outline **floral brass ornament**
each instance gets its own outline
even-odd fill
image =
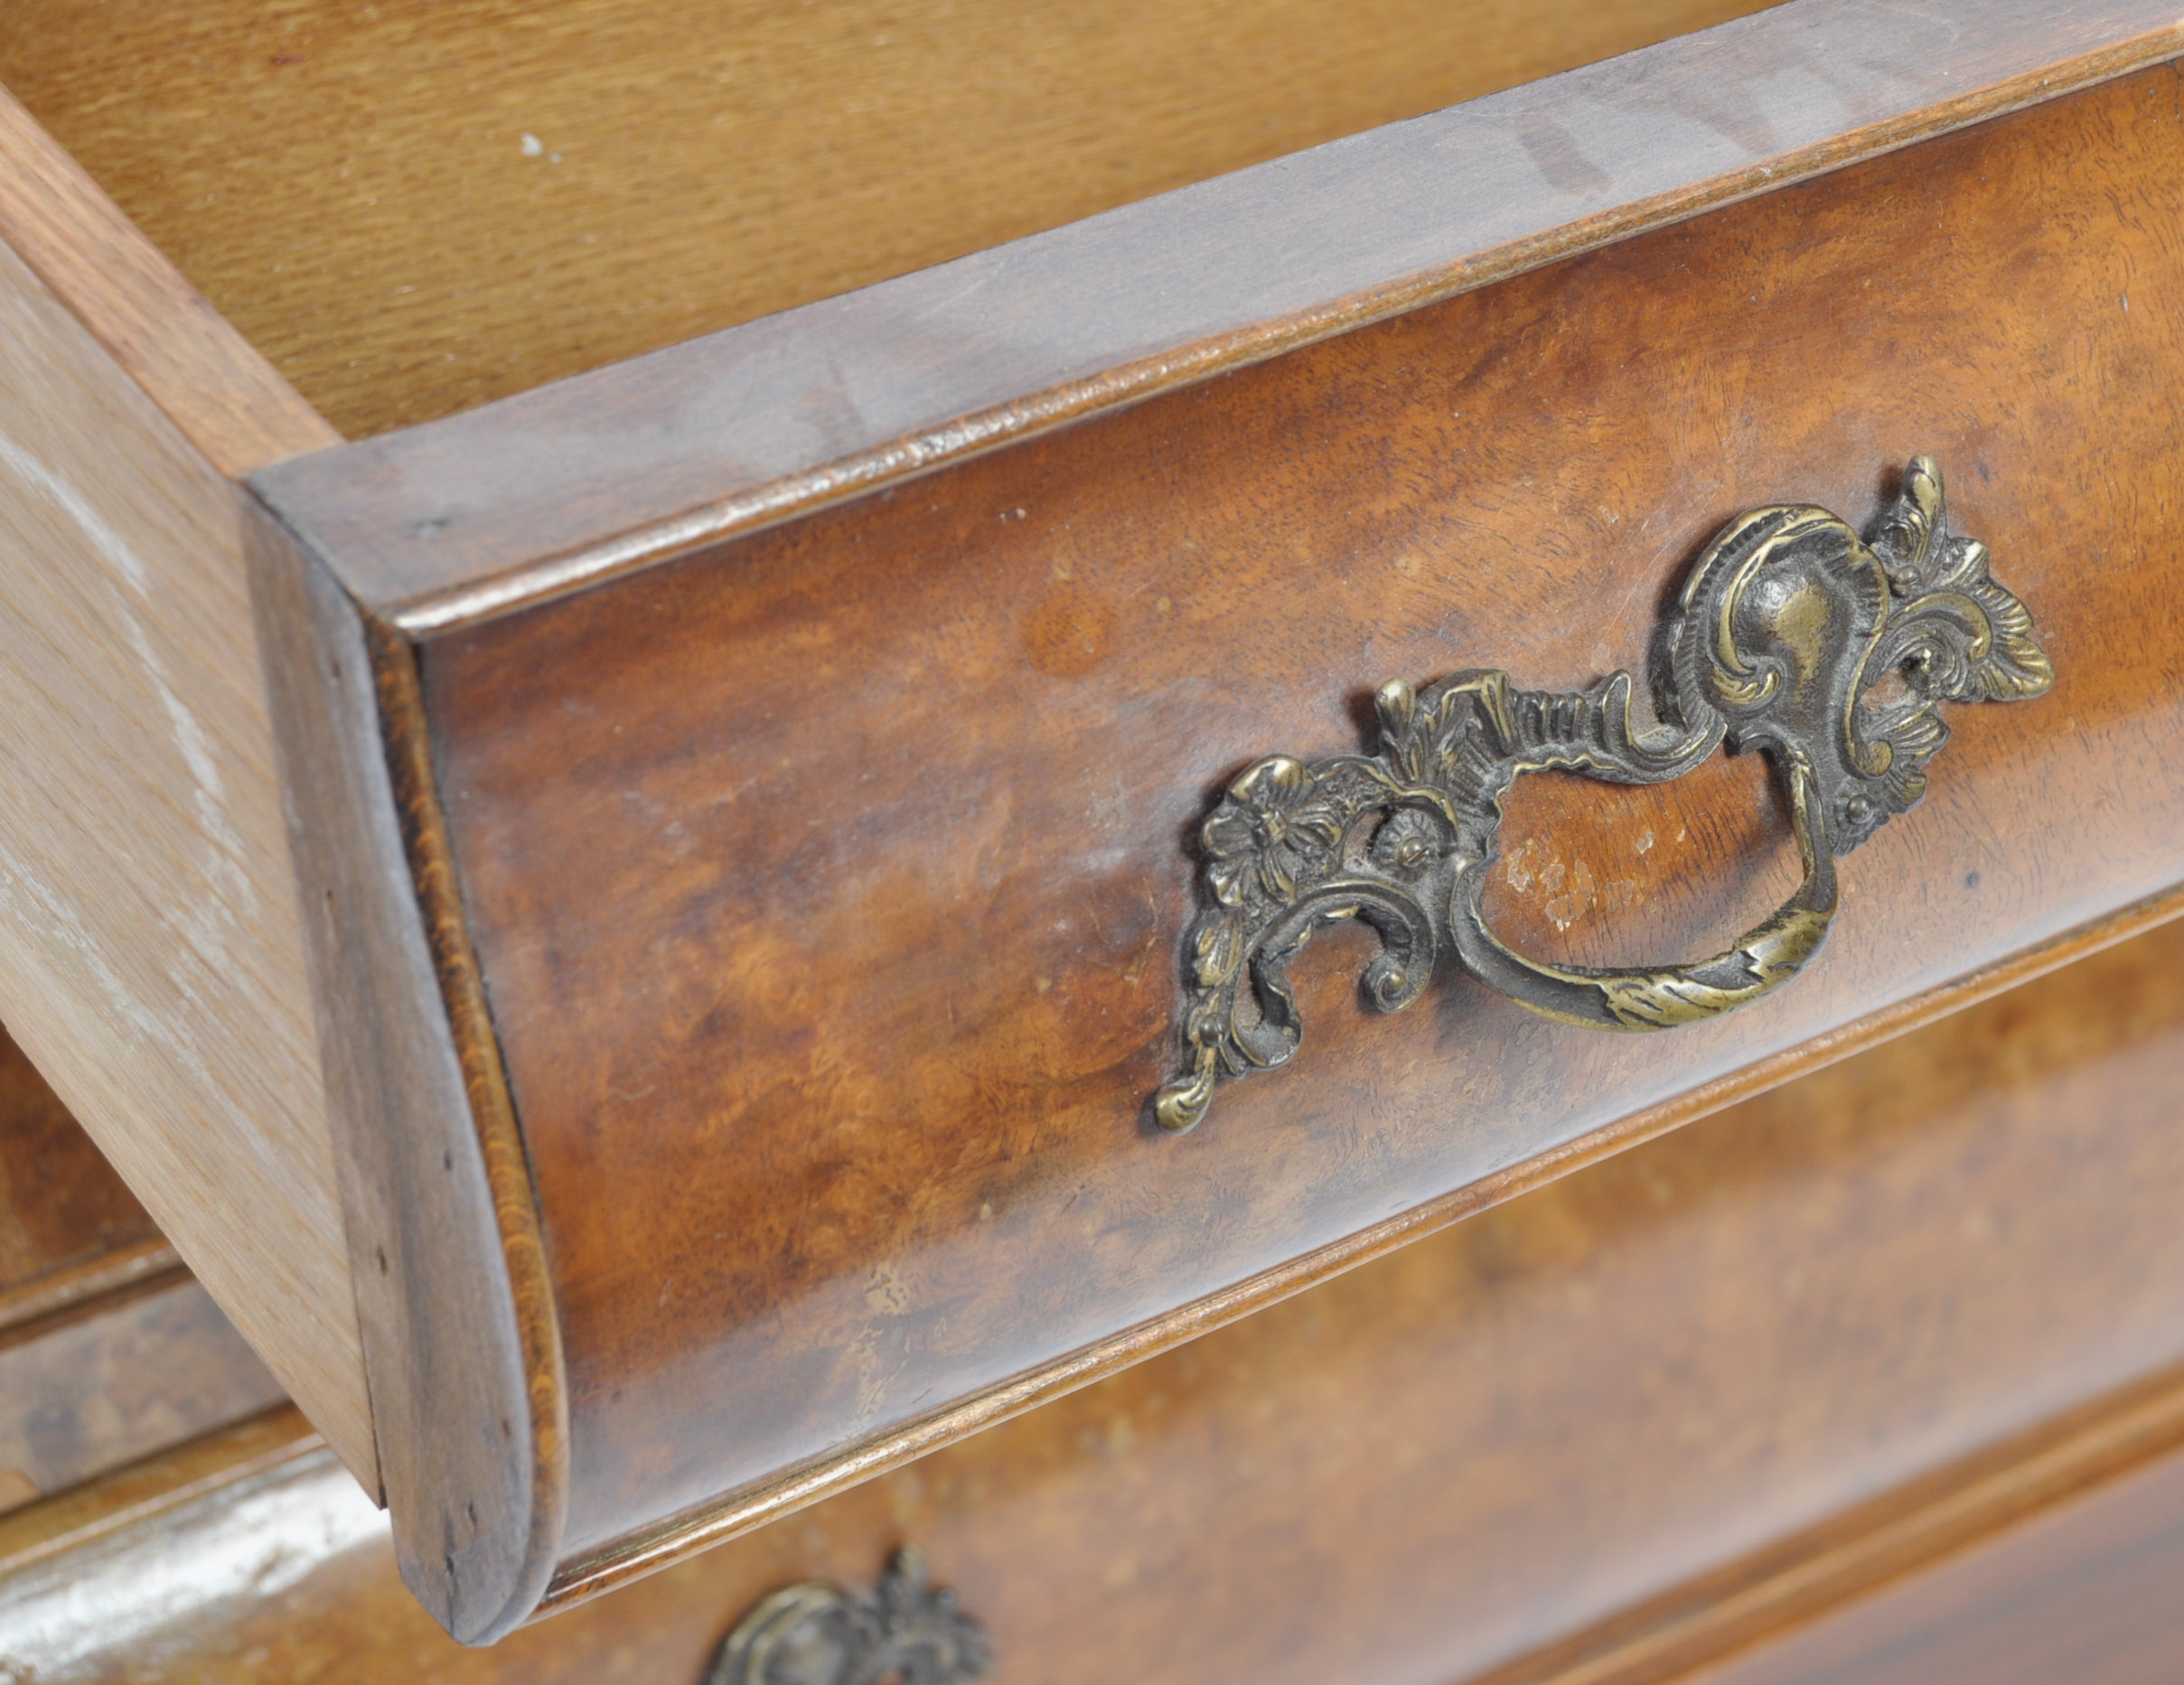
[[[1919,455],[1868,540],[1833,514],[1809,505],[1767,506],[1736,518],[1706,547],[1664,629],[1654,726],[1631,720],[1632,678],[1620,672],[1579,693],[1519,690],[1503,671],[1468,671],[1419,689],[1399,679],[1378,691],[1379,752],[1306,761],[1270,755],[1238,774],[1204,825],[1203,906],[1186,940],[1182,1071],[1154,1102],[1160,1126],[1182,1133],[1204,1119],[1219,1079],[1283,1065],[1297,1051],[1302,1032],[1287,969],[1317,929],[1340,920],[1363,921],[1381,938],[1361,981],[1373,1006],[1394,1011],[1418,999],[1448,950],[1476,978],[1523,1006],[1571,1025],[1617,1031],[1654,1031],[1705,1020],[1755,1000],[1795,977],[1822,946],[1838,906],[1834,863],[1924,797],[1926,766],[1948,739],[1941,703],[2028,699],[2048,689],[2053,673],[2023,604],[1991,576],[1985,546],[1949,529],[1939,467]],[[1496,939],[1481,914],[1482,893],[1498,851],[1502,799],[1521,773],[1558,769],[1626,785],[1666,782],[1704,762],[1724,743],[1767,751],[1783,784],[1804,870],[1795,894],[1725,952],[1686,965],[1617,969],[1546,964],[1521,956]]]
[[[982,1628],[957,1607],[952,1592],[931,1589],[923,1552],[905,1547],[873,1591],[855,1596],[822,1584],[801,1584],[772,1594],[754,1607],[725,1642],[706,1685],[876,1685],[893,1679],[904,1685],[964,1685],[989,1676],[991,1654]]]

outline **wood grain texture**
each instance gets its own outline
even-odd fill
[[[279,742],[312,962],[386,1500],[404,1579],[445,1627],[465,1642],[486,1642],[523,1617],[539,1598],[556,1563],[566,1483],[567,1418],[558,1332],[522,1154],[461,926],[417,714],[415,669],[407,647],[368,627],[342,590],[261,516],[251,541],[252,590]]]
[[[2183,500],[2164,376],[2184,351],[2177,77],[2161,68],[1508,281],[873,498],[424,646],[426,688],[457,862],[539,1192],[568,1357],[573,1433],[569,1550],[581,1555],[842,1455],[1408,1212],[2098,918],[2184,877],[2179,577],[2161,564]],[[1823,960],[1765,1006],[1664,1037],[1603,1037],[1544,1023],[1453,977],[1418,1011],[1376,1017],[1354,1005],[1363,934],[1330,935],[1299,968],[1307,1046],[1290,1069],[1224,1088],[1218,1123],[1181,1142],[1149,1137],[1142,1108],[1170,1067],[1176,946],[1192,906],[1190,837],[1212,792],[1258,754],[1348,747],[1351,704],[1384,680],[1489,663],[1558,688],[1645,663],[1658,613],[1697,546],[1736,510],[1794,497],[1867,520],[1887,491],[1883,468],[1922,447],[1952,466],[1954,510],[2032,608],[2060,678],[2051,697],[2015,711],[1962,707],[1926,804],[1844,863],[1845,916]],[[1636,881],[1625,905],[1582,910],[1654,960],[1707,950],[1755,889],[1738,867],[1765,794],[1727,763],[1661,791],[1653,829],[1720,844],[1608,866],[1629,810],[1547,794],[1557,845]],[[1503,928],[1522,948],[1579,937],[1517,899]]]
[[[455,417],[292,466],[262,482],[374,611],[418,635],[642,566],[675,550],[768,523],[1715,206],[2184,51],[2184,26],[2166,0],[1799,1],[1620,60],[1375,131]]]
[[[2184,1025],[2184,927],[2172,926],[1554,1184],[674,1570],[690,1587],[714,1564],[733,1562],[745,1603],[722,1591],[718,1633],[764,1589],[811,1577],[864,1582],[897,1542],[919,1541],[1026,1680],[1457,1680],[1503,1666],[1742,1562],[1744,1588],[1781,1581],[1776,1546],[1844,1549],[1822,1525],[1870,1501],[1861,1526],[1881,1529],[1995,1471],[1974,1466],[1893,1509],[1886,1494],[2017,1437],[2081,1406],[2156,1376],[2173,1433],[2180,1323],[2167,1217],[2183,1166],[2172,1072]],[[690,1668],[699,1640],[655,1666]]]
[[[1242,9],[1204,0],[1104,0],[1104,4],[860,0],[827,5],[690,0],[670,19],[634,0],[399,0],[367,9],[320,0],[246,0],[90,9],[66,0],[13,0],[0,17],[0,79],[14,89],[217,305],[346,433],[416,422],[1069,221],[1120,203],[1599,58],[1753,9],[1756,0],[1268,0]]]
[[[7,165],[0,196],[0,238],[65,302],[79,321],[219,472],[236,477],[294,454],[336,444],[340,436],[212,307],[4,87],[0,87],[0,148]]]
[[[41,1273],[26,1282],[0,1294],[0,1330],[6,1330],[182,1268],[181,1257],[164,1239],[158,1236],[94,1254],[79,1262]]]
[[[2184,925],[2151,935],[1504,1205],[1268,1312],[480,1652],[447,1642],[398,1586],[383,1532],[342,1531],[298,1558],[275,1596],[216,1582],[166,1605],[157,1626],[79,1651],[69,1685],[183,1675],[213,1685],[696,1680],[712,1647],[760,1596],[805,1577],[865,1585],[896,1545],[915,1540],[995,1636],[1004,1679],[1027,1685],[1201,1685],[1207,1680],[1383,1685],[1494,1677],[1603,1685],[1680,1615],[1678,1671],[1776,1628],[1703,1617],[1807,1615],[2101,1483],[2158,1480],[2184,1423],[2175,1202],[2184,1191],[2184,1142],[2171,1074],[2184,1048]],[[221,1502],[202,1462],[176,1456],[170,1501],[135,1480],[0,1521],[0,1609],[19,1614],[73,1562],[167,1559]],[[2145,1632],[2173,1610],[2167,1595],[2067,1604],[2056,1636]],[[335,1471],[302,1441],[283,1465],[296,1502],[256,1512],[260,1528],[344,1495]],[[234,1436],[243,1497],[268,1462],[264,1437]],[[2131,1539],[2095,1529],[2095,1552]]]
[[[1051,1403],[1104,1378],[1257,1313],[1464,1220],[1749,1099],[1848,1059],[2161,925],[2184,913],[2184,894],[2174,892],[2132,907],[1676,1095],[1225,1289],[1033,1370],[714,1503],[676,1516],[561,1566],[539,1612],[564,1610],[649,1576],[985,1429]]]
[[[0,1016],[203,1282],[361,1477],[374,1471],[370,1418],[299,922],[243,569],[243,497],[228,475],[330,436],[11,104],[0,105]]]
[[[201,1287],[181,1268],[11,1332],[0,1343],[0,1482],[16,1474],[17,1502],[66,1487],[286,1402],[282,1390]]]

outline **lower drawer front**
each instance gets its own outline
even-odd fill
[[[2171,1454],[1890,1587],[1700,1676],[1706,1685],[1920,1685],[1956,1680],[1982,1685],[2166,1685],[2184,1676],[2184,1613],[2175,1591],[2184,1574],[2184,1456]]]
[[[0,1512],[46,1492],[56,1492],[188,1437],[284,1403],[282,1389],[197,1282],[177,1268],[137,1289],[112,1293],[78,1310],[0,1334]]]
[[[1811,1610],[1765,1591],[1817,1554],[1902,1564],[1907,1525],[1967,1506],[1951,1469],[1983,1464],[1984,1490],[2044,1493],[2117,1464],[2116,1397],[2184,1422],[2184,1385],[2163,1378],[2184,1362],[2184,1145],[2172,1076],[2184,1052],[2184,924],[2175,925],[1530,1194],[1195,1343],[478,1652],[449,1644],[396,1587],[383,1531],[366,1530],[273,1597],[216,1596],[155,1644],[165,1678],[699,1680],[720,1638],[764,1595],[798,1581],[868,1587],[899,1546],[915,1543],[991,1639],[1001,1680],[1418,1684],[1570,1678],[1676,1620],[1690,1630],[1654,1672],[1587,1671],[1589,1680],[1669,1678],[1744,1629],[1713,1620],[1736,1596],[1786,1615]],[[2142,1458],[2124,1531],[2177,1556],[2178,1476]],[[56,1679],[148,1679],[155,1670],[89,1652]],[[2056,1464],[2049,1425],[2070,1418],[2077,1451]],[[1898,1627],[1943,1617],[1894,1592]],[[2097,1519],[2054,1548],[2106,1549]],[[1957,1625],[1992,1617],[1952,1590]],[[1751,1680],[1867,1676],[1765,1670]],[[2072,1618],[2086,1645],[2100,1633],[2097,1609]]]

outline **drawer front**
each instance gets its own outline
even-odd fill
[[[2092,14],[1980,7],[1936,58],[1934,20],[1814,4],[1348,143],[451,419],[265,471],[254,588],[276,694],[389,1498],[411,1582],[464,1638],[752,1526],[1540,1181],[2147,922],[2179,875],[2172,445],[2179,206],[2170,186],[2176,20],[2118,0]],[[1766,125],[1716,95],[1769,66],[1796,67]],[[1661,728],[1623,707],[1661,670]]]
[[[1186,1306],[2161,888],[2179,875],[2184,583],[2167,563],[2179,484],[2170,376],[2181,352],[2170,73],[2162,70],[1465,296],[753,538],[424,645],[420,667],[454,857],[533,1172],[567,1351],[573,1458],[567,1547],[577,1553]],[[1184,1139],[1148,1127],[1148,1100],[1176,1071],[1179,951],[1195,910],[1194,834],[1237,769],[1274,750],[1314,757],[1354,747],[1356,704],[1383,681],[1489,664],[1559,690],[1645,665],[1662,607],[1701,542],[1739,508],[1797,498],[1868,520],[1908,448],[1945,463],[1955,517],[2029,605],[2057,680],[2039,701],[1954,708],[1925,804],[1840,863],[1842,911],[1831,946],[1793,986],[1752,1008],[1665,1036],[1606,1036],[1542,1020],[1453,975],[1405,1013],[1353,1005],[1372,934],[1337,931],[1295,963],[1306,1043],[1290,1068],[1221,1086],[1212,1119]],[[1640,792],[1521,785],[1488,916],[1537,956],[1627,963],[1716,951],[1795,885],[1786,826],[1756,756]]]
[[[914,1543],[984,1633],[1008,1685],[1231,1680],[1393,1685],[1671,1680],[1800,1617],[1838,1610],[1813,1632],[1840,1651],[1885,1614],[1898,1634],[1933,1607],[1900,1589],[1867,1613],[1851,1597],[1925,1562],[1976,1563],[1994,1531],[2033,1512],[2070,1536],[2044,1562],[2095,1561],[2175,1528],[2173,1449],[2184,1437],[2184,1258],[2172,1213],[2184,1192],[2184,1141],[2171,1076],[2184,1035],[2184,925],[2176,925],[1534,1193],[1129,1371],[478,1652],[445,1641],[394,1582],[384,1530],[335,1470],[301,1464],[270,1482],[258,1463],[228,1505],[184,1512],[75,1556],[77,1575],[112,1576],[189,1540],[207,1565],[288,1551],[270,1594],[208,1570],[154,1618],[98,1643],[41,1626],[41,1663],[75,1642],[77,1662],[39,1679],[266,1680],[700,1680],[721,1638],[767,1596],[798,1583],[868,1589],[900,1547]],[[2107,1634],[2144,1638],[2174,1605],[2141,1575],[2127,1596],[2072,1604],[2058,1576],[2047,1624],[2098,1653]],[[65,1564],[23,1570],[0,1523],[0,1633],[28,1631]],[[2076,1489],[2109,1483],[2115,1524],[2048,1506]],[[1973,1631],[2011,1609],[1945,1603]]]
[[[392,1507],[404,1575],[451,1632],[471,1642],[874,1475],[1620,1147],[2148,925],[2179,898],[2172,368],[2179,330],[2173,68],[2184,26],[2155,0],[1796,1],[1694,38],[1326,147],[380,439],[342,446],[12,103],[0,98],[0,301],[24,329],[0,385],[0,524],[38,564],[0,571],[14,649],[3,885],[22,938],[0,955],[0,1008],[338,1454]],[[361,276],[386,308],[355,334],[442,315],[402,353],[422,415],[480,379],[427,353],[485,319]],[[275,228],[245,265],[299,261],[258,196],[189,193],[205,229]],[[596,166],[530,135],[501,164],[567,184]],[[333,67],[314,50],[257,67],[309,105]]]

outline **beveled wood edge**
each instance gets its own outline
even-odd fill
[[[1876,0],[1795,0],[1776,9],[1111,211],[1074,224],[420,426],[279,465],[253,482],[378,617],[421,640],[519,611],[1074,422],[1949,131],[2059,97],[2184,53],[2184,19],[2157,0],[2106,0],[2058,12],[2042,0],[1942,0],[1913,9]],[[1793,65],[1814,85],[1806,99],[1770,99],[1776,149],[1760,154],[1704,117],[1722,84]],[[1551,190],[1529,144],[1544,133],[1604,183]]]
[[[0,1295],[0,1333],[149,1280],[159,1279],[183,1270],[183,1262],[170,1242],[155,1238],[42,1275]]]
[[[545,1588],[558,1555],[567,1495],[567,1409],[559,1331],[526,1162],[463,913],[436,789],[411,646],[359,611],[337,582],[260,510],[253,525],[251,591],[276,716],[292,849],[302,889],[321,1047],[335,1126],[351,1260],[364,1335],[382,1481],[404,1582],[458,1641],[484,1644],[520,1623]]]
[[[1942,985],[1662,1101],[1166,1315],[1153,1319],[945,1408],[561,1564],[536,1609],[534,1619],[558,1613],[654,1572],[1260,1310],[1494,1205],[1992,997],[2184,914],[2184,885],[2179,885]]]
[[[1466,1680],[1466,1685],[1665,1685],[1828,1613],[2057,1505],[2184,1449],[2184,1368],[2171,1368],[1905,1484],[1787,1539],[1768,1544],[1720,1570],[1692,1579],[1549,1647]]]

